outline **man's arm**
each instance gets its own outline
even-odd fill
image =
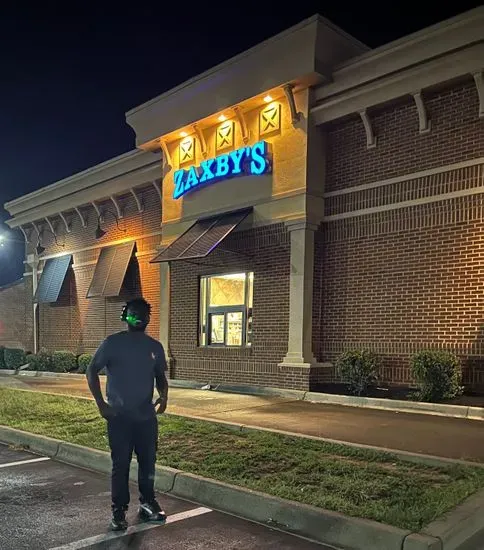
[[[111,409],[105,400],[102,394],[99,373],[103,368],[107,366],[106,347],[106,342],[104,341],[96,352],[86,372],[86,376],[89,388],[94,398],[102,416],[106,418],[111,414]]]
[[[168,383],[165,372],[166,372],[167,368],[165,353],[163,347],[161,347],[161,352],[159,357],[155,366],[155,381],[157,390],[159,394],[159,397],[156,401],[156,405],[158,406],[157,413],[160,414],[165,412],[167,406],[168,392]]]

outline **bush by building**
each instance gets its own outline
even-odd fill
[[[78,368],[78,372],[81,373],[85,373],[92,360],[92,354],[86,353],[79,355],[78,360],[77,358]]]
[[[460,361],[456,355],[446,350],[423,350],[413,355],[411,362],[411,366],[412,374],[419,388],[419,392],[418,396],[419,400],[429,402],[436,402],[448,400],[455,398],[463,393],[462,380],[462,373]]]
[[[24,350],[15,348],[4,348],[4,361],[7,369],[12,370],[17,370],[26,363],[26,354]]]
[[[54,372],[62,373],[65,372],[71,372],[77,369],[77,361],[76,356],[73,352],[67,351],[55,351],[52,355],[52,367]]]
[[[376,355],[367,350],[348,350],[339,356],[336,362],[336,367],[343,382],[348,385],[349,391],[354,395],[360,396],[366,394],[369,387],[375,384],[378,379],[378,361]]]

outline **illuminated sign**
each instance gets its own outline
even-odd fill
[[[175,189],[173,195],[173,199],[178,199],[187,193],[204,185],[230,178],[247,175],[260,175],[271,172],[272,168],[270,157],[269,144],[264,141],[260,141],[253,145],[241,148],[226,154],[220,155],[214,158],[202,161],[199,166],[193,166],[187,170],[182,169],[174,172],[174,177]]]

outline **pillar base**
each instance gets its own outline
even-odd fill
[[[281,386],[286,388],[305,391],[316,391],[321,383],[330,382],[332,374],[332,365],[329,363],[322,363],[315,361],[311,363],[307,362],[297,362],[286,357],[283,362],[278,364],[279,372],[279,377]]]
[[[311,353],[304,357],[304,356],[297,353],[287,353],[283,360],[279,365],[280,366],[308,368],[319,365],[316,359]]]

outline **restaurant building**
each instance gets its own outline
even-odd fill
[[[24,280],[0,291],[0,307],[19,322],[2,330],[0,344],[91,353],[105,336],[122,328],[119,318],[123,300],[142,294],[155,306],[150,333],[164,344],[169,360],[169,377],[202,382],[312,389],[337,379],[333,361],[344,349],[369,349],[382,356],[382,379],[388,383],[409,384],[409,355],[421,349],[435,347],[455,350],[465,363],[465,383],[476,388],[484,386],[484,267],[484,83],[484,8],[479,8],[373,50],[317,15],[128,112],[125,119],[137,134],[135,150],[6,204],[10,227],[19,229],[27,241]]]

